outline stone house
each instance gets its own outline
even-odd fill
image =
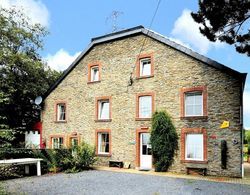
[[[63,74],[44,96],[44,108],[42,114],[42,122],[43,126],[42,137],[46,142],[47,147],[52,148],[68,147],[84,141],[96,147],[96,154],[99,158],[100,165],[108,165],[110,161],[131,162],[131,168],[152,169],[152,160],[151,147],[149,142],[152,113],[156,110],[164,110],[170,114],[179,135],[179,149],[170,171],[181,172],[186,172],[187,168],[205,168],[208,175],[221,175],[241,177],[242,169],[242,99],[246,74],[238,72],[171,41],[165,37],[142,26],[133,28],[98,37],[92,39],[90,44]],[[228,149],[226,170],[221,168],[221,140],[226,140]],[[229,122],[225,128],[220,128],[224,120]]]

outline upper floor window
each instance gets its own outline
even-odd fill
[[[196,92],[189,92],[185,93],[185,116],[202,116],[203,114],[203,101],[202,92],[200,91]]]
[[[154,108],[154,94],[152,93],[141,93],[143,94],[138,94],[137,96],[136,117],[138,120],[143,119],[150,119],[152,115]]]
[[[137,78],[145,78],[153,76],[154,71],[153,62],[153,54],[141,54],[143,55],[139,55],[137,60],[136,67],[136,74]]]
[[[89,83],[96,82],[100,81],[100,63],[96,63],[92,64],[89,64],[88,67],[88,81]]]
[[[99,81],[99,66],[95,66],[91,67],[91,82],[98,81]]]
[[[207,117],[207,88],[204,86],[199,86],[201,87],[183,88],[181,90],[181,117]]]
[[[66,104],[64,103],[58,103],[57,106],[57,119],[56,117],[57,121],[66,121]]]
[[[151,59],[149,58],[143,58],[145,59],[141,59],[140,62],[140,74],[141,78],[143,76],[150,76],[151,74]]]
[[[104,121],[111,120],[111,98],[109,97],[101,97],[96,99],[96,119],[102,121],[102,120]]]

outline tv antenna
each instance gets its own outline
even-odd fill
[[[116,32],[120,29],[122,28],[118,27],[117,21],[119,16],[120,16],[124,13],[123,12],[115,10],[106,18],[106,23],[109,21],[113,22],[112,23],[112,32]]]

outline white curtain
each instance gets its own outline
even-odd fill
[[[152,114],[152,96],[143,96],[139,97],[139,118],[150,118]]]
[[[186,159],[195,160],[203,160],[203,134],[187,134],[186,137]]]

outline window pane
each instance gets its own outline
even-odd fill
[[[107,133],[98,133],[98,153],[109,153],[109,134]]]
[[[65,104],[58,104],[57,107],[57,113],[58,111],[57,116],[57,120],[60,121],[66,120],[66,108]]]
[[[202,92],[194,92],[190,93],[185,93],[185,115],[188,116],[202,116],[203,112],[203,101]]]
[[[99,68],[97,67],[92,67],[91,70],[91,81],[98,81],[99,79]]]
[[[99,104],[99,119],[108,119],[110,118],[109,113],[109,101],[100,101]]]
[[[139,118],[150,118],[152,113],[152,97],[150,96],[142,96],[140,97],[139,98]]]
[[[146,76],[151,75],[151,64],[150,59],[144,59],[140,61],[140,76]]]
[[[186,159],[193,160],[203,160],[203,134],[187,134],[186,137]]]

